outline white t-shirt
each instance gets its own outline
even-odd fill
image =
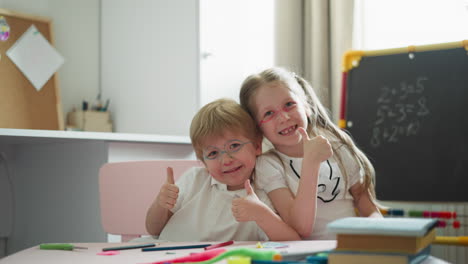
[[[318,189],[316,218],[313,232],[308,239],[319,239],[323,240],[336,238],[334,234],[327,233],[326,229],[326,225],[333,220],[350,216],[356,216],[353,203],[353,198],[349,191],[350,187],[358,182],[362,182],[363,176],[359,166],[352,157],[347,148],[342,146],[339,150],[344,167],[347,171],[348,177],[345,191],[345,181],[338,164],[333,157],[326,161],[321,163],[319,171]],[[258,188],[265,190],[268,193],[279,188],[289,187],[293,194],[297,194],[303,158],[298,158],[290,157],[275,150],[272,150],[281,158],[281,162],[274,153],[266,153],[258,158],[256,168],[257,173],[256,179]],[[332,169],[330,172],[330,165]]]
[[[159,239],[171,241],[226,241],[230,240],[243,241],[265,241],[269,239],[263,231],[254,221],[244,222],[237,222],[231,212],[232,202],[234,198],[247,196],[245,189],[233,191],[227,190],[227,185],[219,182],[210,176],[206,169],[197,167],[189,170],[177,180],[176,184],[179,188],[179,195],[175,207],[171,210],[174,214],[169,220],[159,236]],[[256,189],[255,191],[259,199],[273,209],[273,207],[265,192]]]

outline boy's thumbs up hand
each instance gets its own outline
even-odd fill
[[[173,173],[173,171],[172,167],[168,167],[167,170],[167,178],[166,182],[170,184],[175,184]]]
[[[303,144],[304,158],[308,162],[314,162],[321,163],[329,158],[333,155],[333,151],[330,143],[325,137],[321,136],[317,136],[311,139],[304,128],[300,127],[298,129],[302,137]]]
[[[255,193],[251,185],[250,186],[250,181],[249,179],[245,181],[244,185],[245,191],[246,189],[247,196],[244,198],[248,198],[250,197],[255,198],[259,199],[258,198]]]
[[[174,179],[173,170],[170,166],[167,169],[167,176],[166,181],[161,188],[157,198],[158,204],[162,207],[168,209],[172,209],[175,205],[177,201],[179,190],[178,186],[176,185]]]
[[[246,180],[244,184],[245,189],[247,194],[245,197],[233,199],[232,204],[232,212],[234,216],[238,222],[255,221],[257,220],[257,216],[259,211],[258,208],[260,207],[267,206],[262,202],[261,202],[255,193],[251,185],[250,184],[250,180]]]

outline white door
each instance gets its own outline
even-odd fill
[[[238,101],[238,97],[240,86],[245,77],[266,68],[274,65],[274,35],[275,1],[269,0],[200,0],[200,46],[201,50],[200,69],[200,106],[222,97],[228,97]]]

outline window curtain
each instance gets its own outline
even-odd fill
[[[303,56],[303,75],[311,84],[326,107],[331,110],[333,120],[337,123],[341,97],[341,81],[342,71],[341,67],[343,54],[352,47],[352,37],[354,0],[303,0]]]

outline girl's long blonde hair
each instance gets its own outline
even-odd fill
[[[240,102],[243,108],[256,120],[257,111],[254,99],[257,91],[262,85],[275,81],[280,81],[284,83],[289,90],[298,96],[308,108],[307,113],[308,125],[307,130],[310,136],[322,135],[331,141],[331,136],[339,142],[339,144],[332,144],[333,151],[341,171],[345,178],[346,190],[347,188],[347,172],[343,165],[342,159],[337,150],[345,145],[364,173],[364,181],[362,185],[361,193],[365,191],[369,192],[372,201],[376,204],[375,187],[375,171],[373,166],[367,157],[356,145],[350,136],[333,123],[329,116],[328,112],[321,102],[309,83],[304,79],[294,73],[278,67],[274,67],[263,71],[257,74],[251,75],[245,79],[241,87],[240,94]]]

